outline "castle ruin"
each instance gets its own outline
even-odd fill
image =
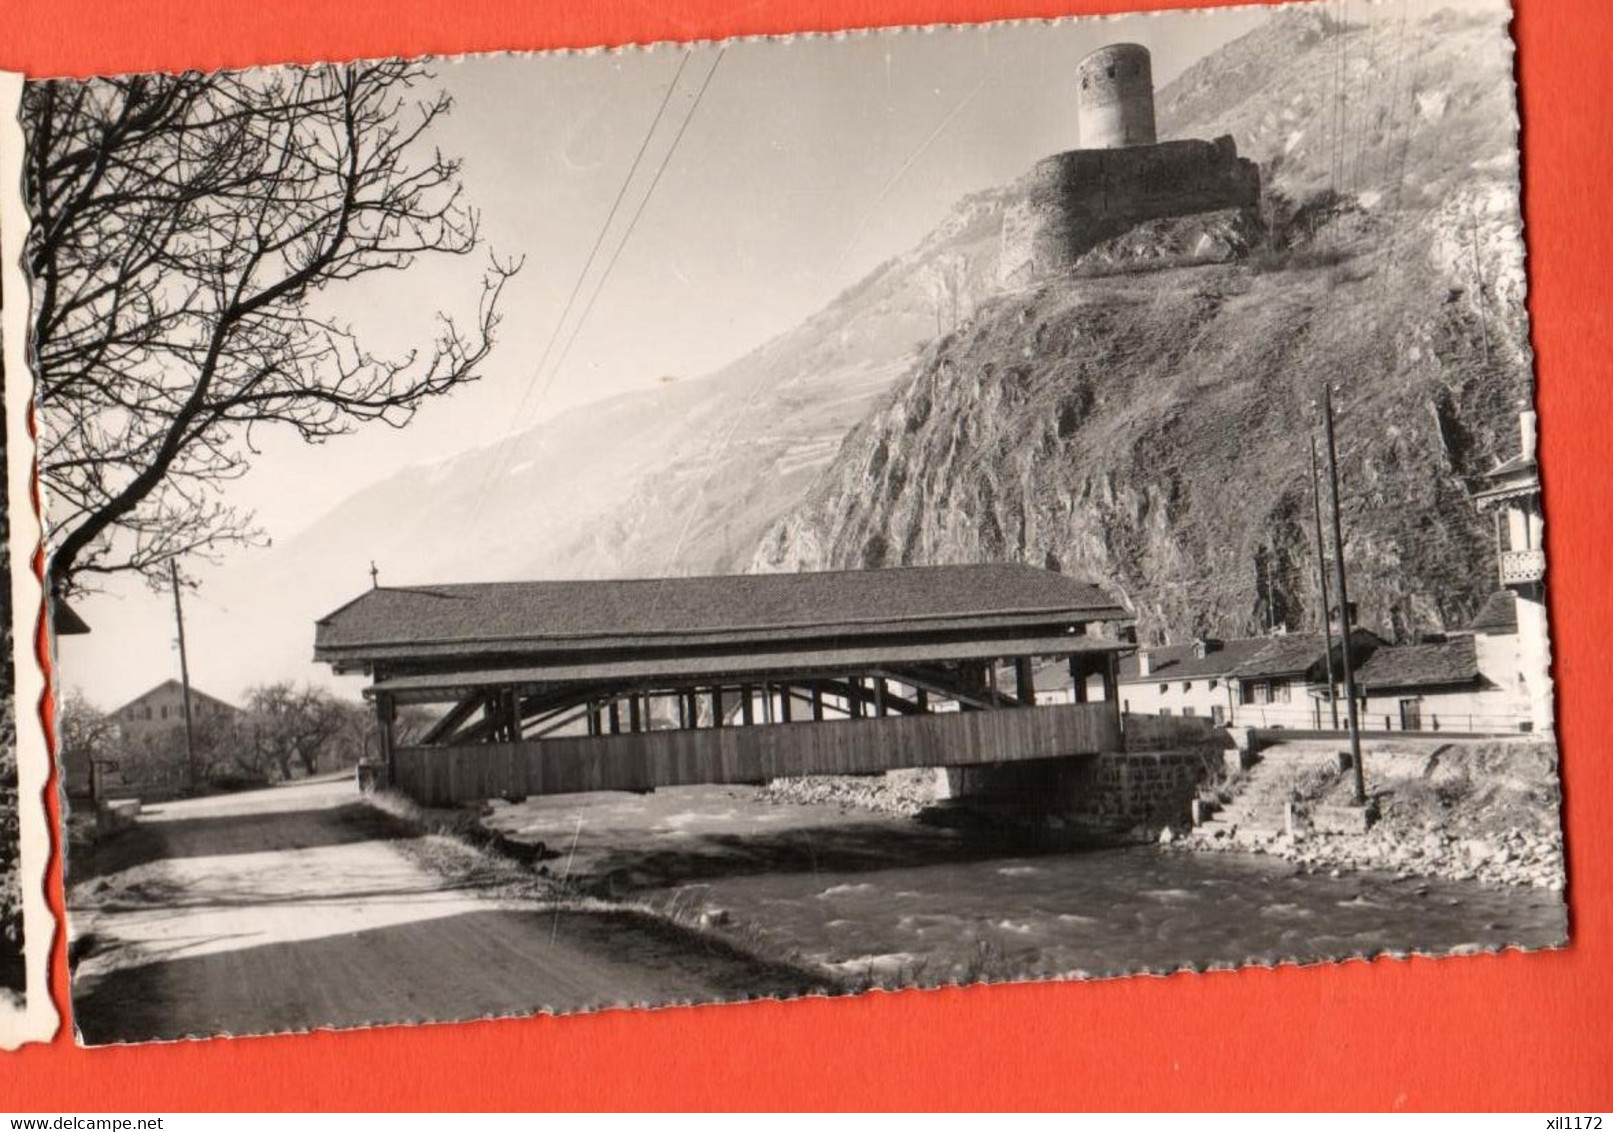
[[[1066,269],[1092,248],[1146,221],[1258,206],[1260,175],[1254,163],[1238,156],[1234,139],[1157,141],[1151,63],[1149,50],[1137,44],[1112,44],[1087,55],[1077,66],[1077,121],[1081,148],[1050,156],[1037,163],[1024,181],[1025,197],[1004,211],[999,276],[1008,285],[1028,285]]]

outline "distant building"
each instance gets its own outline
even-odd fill
[[[115,755],[97,761],[91,782],[96,797],[126,797],[157,798],[174,796],[192,786],[185,742],[183,685],[170,678],[115,710],[109,716],[116,728]],[[215,727],[240,713],[239,709],[223,700],[192,688],[190,694],[192,721],[197,730]],[[68,760],[69,785],[83,777],[83,767],[76,767]]]
[[[1518,719],[1498,685],[1481,670],[1475,636],[1461,635],[1380,649],[1355,673],[1363,730],[1447,731],[1482,732],[1516,730]]]
[[[1121,662],[1119,682],[1122,710],[1138,714],[1201,716],[1220,724],[1301,729],[1332,728],[1327,682],[1328,655],[1322,633],[1281,633],[1267,636],[1239,638],[1202,638],[1185,645],[1141,648]],[[1368,630],[1356,629],[1352,635],[1352,657],[1359,664],[1384,643]],[[1342,651],[1335,639],[1332,660],[1335,676],[1342,671]]]
[[[1269,637],[1224,639],[1203,637],[1186,644],[1157,647],[1143,647],[1121,661],[1119,682],[1123,711],[1154,715],[1201,716],[1220,724],[1229,721],[1237,700],[1230,674],[1267,645]]]
[[[126,741],[141,741],[154,736],[164,735],[176,727],[184,727],[184,692],[180,680],[168,679],[111,713],[117,725],[120,737]],[[193,688],[190,692],[190,703],[193,723],[218,717],[238,715],[240,710],[229,703]]]
[[[1546,734],[1554,731],[1553,696],[1544,586],[1545,560],[1540,485],[1536,455],[1536,419],[1533,410],[1525,407],[1519,414],[1520,453],[1479,478],[1471,495],[1475,505],[1494,514],[1499,582],[1511,599],[1512,640],[1489,642],[1497,663],[1497,683],[1522,695],[1527,702],[1530,730]],[[1506,597],[1497,594],[1479,615],[1504,625]],[[1511,649],[1511,670],[1500,669],[1500,657]],[[1505,633],[1489,632],[1486,636],[1505,637]]]

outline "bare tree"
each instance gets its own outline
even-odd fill
[[[33,224],[25,255],[33,282],[33,357],[37,371],[42,478],[51,498],[51,583],[60,593],[83,587],[88,576],[130,570],[158,579],[169,559],[259,537],[250,517],[218,499],[218,487],[246,471],[257,426],[286,425],[316,443],[373,420],[401,428],[424,400],[472,379],[491,349],[502,287],[520,265],[493,259],[483,276],[474,326],[464,327],[443,313],[431,345],[390,358],[372,353],[335,309],[333,289],[366,275],[406,270],[424,255],[467,255],[479,245],[478,215],[463,202],[459,162],[433,148],[429,134],[452,105],[417,62],[387,61],[220,74],[149,75],[29,84],[25,96],[25,189]]]
[[[341,735],[346,725],[347,706],[327,690],[308,685],[299,688],[287,681],[250,689],[248,693],[249,714],[245,726],[250,729],[257,752],[273,761],[283,779],[291,778],[293,760],[301,764],[308,774],[317,774],[322,757],[331,743]]]

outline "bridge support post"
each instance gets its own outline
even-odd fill
[[[1035,705],[1034,669],[1032,658],[1026,657],[1015,658],[1016,684],[1016,698],[1021,705]]]
[[[389,783],[397,783],[395,731],[396,706],[392,696],[385,693],[378,693],[375,698],[381,757],[387,767]]]
[[[1083,703],[1087,702],[1088,691],[1087,684],[1091,674],[1086,661],[1079,654],[1069,657],[1069,669],[1073,703]]]
[[[520,694],[512,688],[506,695],[507,706],[506,715],[509,738],[511,742],[520,742],[522,738],[522,724]]]

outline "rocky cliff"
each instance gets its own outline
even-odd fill
[[[1495,585],[1491,526],[1467,501],[1463,479],[1516,452],[1516,401],[1530,389],[1526,353],[1484,288],[1476,288],[1445,255],[1452,219],[1443,211],[1384,226],[1356,212],[1339,213],[1289,250],[1219,266],[1171,267],[1061,281],[989,304],[972,323],[936,343],[887,402],[853,433],[804,506],[771,529],[753,565],[760,569],[799,569],[1012,559],[1113,582],[1132,598],[1149,639],[1257,631],[1267,625],[1315,626],[1317,613],[1308,448],[1323,380],[1341,389],[1339,422],[1348,564],[1364,623],[1394,636],[1461,623]]]

